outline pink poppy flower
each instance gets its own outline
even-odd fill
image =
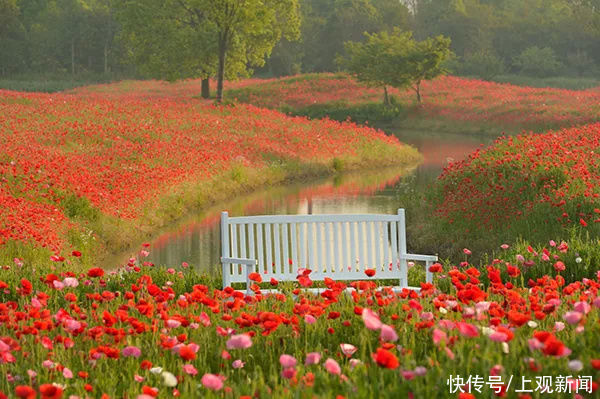
[[[353,358],[349,360],[349,364],[351,369],[353,369],[359,365],[362,364],[362,361],[358,359]]]
[[[350,357],[357,351],[357,349],[354,345],[342,343],[340,346],[342,352],[345,356]]]
[[[321,356],[319,352],[311,352],[306,354],[305,365],[309,366],[307,365],[317,364],[320,362]]]
[[[69,368],[65,367],[63,370],[62,375],[63,373],[64,378],[70,379],[73,378],[73,373]]]
[[[575,311],[569,311],[563,316],[564,320],[568,322],[570,324],[576,324],[582,319],[583,315],[582,313]]]
[[[447,339],[447,336],[445,332],[436,328],[434,328],[433,333],[433,341],[435,345],[437,345],[441,342],[444,341],[444,343]]]
[[[394,342],[398,340],[398,336],[393,327],[385,324],[382,324],[381,329],[381,334],[380,336],[381,340],[389,342]]]
[[[134,380],[137,382],[142,382],[146,379],[145,378],[137,374],[134,375]]]
[[[282,377],[288,379],[294,379],[292,378],[296,377],[297,371],[295,367],[286,367],[288,368],[284,368],[281,373]]]
[[[172,319],[168,319],[166,322],[166,326],[169,328],[177,328],[177,327],[181,326],[181,322],[177,320]]]
[[[297,361],[293,356],[285,354],[282,354],[279,359],[279,361],[282,367],[286,368],[295,367],[297,363]]]
[[[185,364],[183,367],[184,372],[190,375],[194,376],[198,374],[198,372],[196,368],[191,364]]]
[[[306,314],[304,317],[304,321],[308,324],[313,324],[318,320],[315,317],[309,314]]]
[[[497,331],[495,331],[489,335],[489,339],[495,342],[506,342],[508,338],[507,334]]]
[[[251,337],[245,334],[239,334],[237,335],[233,335],[226,343],[227,350],[228,349],[246,349],[252,346],[252,342]]]
[[[209,389],[216,391],[220,390],[223,388],[224,384],[222,379],[218,376],[213,374],[207,373],[208,374],[204,374],[201,380],[202,385]]]
[[[137,358],[141,356],[141,351],[138,347],[132,346],[128,346],[124,348],[123,347],[122,354],[124,357],[133,357]]]
[[[477,337],[479,334],[477,327],[471,324],[463,322],[458,322],[457,321],[456,326],[461,334],[464,336],[472,338]]]
[[[64,286],[69,287],[75,288],[76,287],[80,284],[79,283],[77,279],[72,277],[68,277],[63,280],[63,282]]]
[[[242,360],[238,359],[232,362],[232,366],[234,369],[238,369],[243,368],[245,364]]]
[[[382,323],[377,315],[371,310],[367,308],[364,308],[362,312],[362,318],[364,322],[366,327],[371,330],[377,330],[381,328],[382,324]]]
[[[339,375],[341,374],[341,369],[339,365],[334,359],[330,358],[329,358],[325,361],[324,366],[328,372],[332,374]]]
[[[589,313],[589,312],[591,309],[591,307],[588,302],[580,301],[581,302],[576,302],[574,305],[574,310],[580,313],[585,314]]]

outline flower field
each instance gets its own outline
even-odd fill
[[[418,109],[414,109],[407,115],[409,120],[430,118],[478,124],[495,125],[507,128],[543,130],[547,128],[579,125],[598,121],[600,113],[600,88],[578,91],[548,88],[543,89],[496,83],[450,76],[446,76],[422,83],[423,103]],[[238,88],[233,86],[229,96],[258,106],[295,112],[314,106],[341,103],[349,106],[383,101],[382,89],[365,87],[347,76],[339,74],[318,74],[272,80],[244,85]],[[406,107],[414,102],[414,93],[408,90],[402,91],[391,89],[390,92]]]
[[[248,105],[218,107],[175,94],[143,98],[120,93],[111,94],[37,94],[0,91],[0,252],[9,243],[19,243],[48,249],[58,258],[74,248],[90,255],[103,242],[111,246],[122,245],[174,218],[182,216],[186,209],[201,206],[212,199],[256,186],[305,175],[330,173],[342,166],[347,169],[388,165],[408,165],[416,163],[419,157],[416,151],[379,131],[353,124],[292,118],[277,112]],[[207,181],[217,187],[210,191]]]
[[[0,269],[0,345],[1,397],[35,398],[98,397],[108,398],[197,397],[266,398],[271,397],[415,397],[463,398],[504,397],[596,397],[600,380],[600,354],[597,342],[600,331],[600,276],[567,284],[559,270],[524,283],[519,266],[497,258],[481,270],[464,261],[458,266],[435,264],[430,268],[435,275],[434,285],[422,283],[420,293],[407,290],[396,294],[389,290],[374,290],[377,271],[371,268],[364,281],[348,284],[327,280],[320,296],[303,292],[303,286],[311,285],[309,270],[302,273],[302,284],[277,282],[266,275],[253,274],[255,296],[246,296],[230,289],[217,289],[221,281],[185,267],[159,269],[144,261],[147,251],[141,250],[139,258],[108,274],[95,267],[84,273],[68,272],[64,261],[56,264],[57,269],[49,273],[19,260]],[[568,243],[551,247],[548,255],[570,267]],[[281,293],[263,296],[258,290],[276,285]],[[410,271],[411,278],[423,277],[415,265]],[[78,256],[69,256],[68,261],[79,262]],[[351,295],[343,293],[351,286]]]
[[[522,135],[498,139],[491,147],[474,152],[465,161],[455,162],[446,168],[438,179],[433,201],[439,223],[438,228],[452,230],[456,237],[466,237],[465,240],[482,235],[500,241],[522,237],[538,242],[570,236],[575,232],[594,238],[600,235],[600,164],[597,154],[600,149],[600,124],[592,124],[583,126],[537,134]]]

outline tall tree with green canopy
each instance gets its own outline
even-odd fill
[[[123,40],[129,44],[130,54],[141,70],[150,76],[172,80],[184,78],[201,77],[207,85],[209,76],[217,75],[217,101],[223,101],[223,79],[249,75],[250,67],[261,66],[273,47],[283,36],[290,40],[298,39],[300,22],[298,11],[298,0],[118,0],[116,5],[118,9],[117,18],[121,24]]]
[[[419,104],[421,100],[421,81],[432,79],[444,73],[443,63],[451,56],[450,45],[450,39],[440,36],[419,42],[414,40],[411,32],[404,32],[395,28],[392,33],[384,32],[373,34],[364,33],[367,39],[364,43],[356,42],[349,42],[345,43],[347,58],[342,58],[338,61],[359,81],[372,86],[383,87],[384,91],[384,103],[389,104],[387,86],[398,88],[411,88],[415,91]]]

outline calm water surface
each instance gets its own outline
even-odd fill
[[[166,231],[151,243],[149,261],[157,265],[177,266],[186,261],[191,266],[206,269],[219,265],[220,249],[220,212],[226,210],[232,216],[267,214],[380,213],[395,214],[398,208],[415,206],[414,201],[409,203],[405,200],[413,193],[420,193],[427,189],[448,163],[462,159],[480,146],[489,144],[492,140],[471,135],[439,134],[420,132],[400,132],[395,135],[402,141],[415,146],[424,156],[424,162],[414,169],[393,169],[350,174],[335,178],[313,181],[306,183],[268,189],[248,195],[243,195],[230,202],[222,203],[200,214],[195,215]]]

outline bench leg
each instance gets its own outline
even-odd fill
[[[246,288],[247,295],[252,295],[253,293],[251,289],[251,284],[250,275],[253,271],[254,273],[254,266],[255,265],[249,264],[247,265],[246,266],[246,280],[247,290]]]
[[[433,281],[433,275],[429,270],[433,263],[432,261],[426,261],[426,282],[428,283],[432,283]]]

